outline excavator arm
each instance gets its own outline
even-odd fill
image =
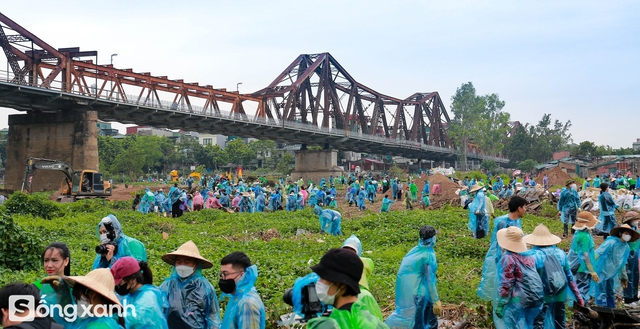
[[[31,186],[32,178],[36,170],[50,170],[61,171],[65,175],[68,185],[72,182],[73,173],[74,173],[73,169],[68,163],[56,160],[30,157],[28,158],[26,163],[25,174],[22,186],[21,191],[26,191],[30,192]]]

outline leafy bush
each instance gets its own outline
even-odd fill
[[[46,219],[50,219],[61,216],[60,205],[48,199],[48,197],[44,194],[37,193],[31,194],[27,194],[20,192],[14,192],[4,204],[9,215],[19,214],[30,215]]]
[[[42,241],[37,235],[26,231],[17,225],[10,216],[6,212],[3,208],[0,212],[0,269],[3,268],[14,270],[33,269],[40,267],[39,255],[42,251]],[[1,275],[4,280],[4,273]]]

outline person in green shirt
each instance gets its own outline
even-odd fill
[[[374,270],[374,261],[370,258],[362,257],[362,252],[363,248],[360,239],[353,233],[344,243],[342,247],[355,252],[360,258],[363,264],[363,270],[361,278],[359,281],[359,286],[361,291],[358,295],[358,300],[367,306],[368,311],[381,320],[383,320],[382,312],[377,302],[371,293],[368,278]]]
[[[363,264],[357,254],[349,250],[341,248],[330,250],[324,254],[319,263],[311,268],[320,278],[316,283],[316,290],[319,300],[325,304],[333,306],[333,311],[327,316],[323,316],[311,319],[307,324],[307,329],[348,329],[359,328],[382,329],[389,328],[382,321],[367,310],[365,305],[356,299],[360,291],[359,282],[363,269]]]

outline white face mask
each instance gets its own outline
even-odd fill
[[[337,292],[333,295],[328,295],[328,292],[331,286],[332,285],[327,285],[318,280],[315,286],[317,295],[320,301],[327,305],[333,305],[335,301],[335,299]]]
[[[577,185],[575,184],[571,184],[570,187],[572,190],[577,190]]]
[[[176,265],[175,268],[177,273],[181,278],[185,278],[188,277],[194,273],[194,268],[190,266],[182,265]]]
[[[622,234],[622,239],[626,242],[630,241],[631,239],[631,235],[626,233]]]
[[[100,234],[100,239],[102,243],[108,243],[110,240],[107,236],[106,232],[105,234]]]
[[[78,318],[86,318],[90,316],[91,303],[87,301],[86,297],[83,297],[77,301],[77,306],[76,306]]]

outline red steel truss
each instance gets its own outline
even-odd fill
[[[328,53],[300,55],[267,87],[250,95],[261,99],[264,112],[259,114],[270,120],[283,119],[317,125],[361,132],[367,134],[414,141],[436,146],[449,147],[451,143],[446,133],[446,126],[450,120],[438,92],[416,93],[405,99],[400,99],[382,94],[358,82]]]
[[[130,69],[117,69],[110,65],[98,65],[98,51],[82,51],[78,48],[54,48],[4,15],[0,13],[0,42],[14,76],[13,83],[53,89],[99,98],[171,109],[179,104],[189,112],[221,116],[220,101],[230,107],[229,116],[235,115],[247,119],[243,102],[250,101],[255,109],[254,118],[276,122],[286,120],[311,124],[325,128],[337,128],[345,131],[425,143],[432,146],[448,147],[452,145],[447,135],[447,125],[450,120],[438,92],[416,93],[404,99],[384,95],[358,82],[328,53],[299,55],[268,87],[251,94],[241,94],[198,84],[169,79],[165,76],[154,76],[149,73],[137,73]],[[168,93],[173,102],[163,102],[164,98]],[[197,100],[198,106],[191,106]]]

